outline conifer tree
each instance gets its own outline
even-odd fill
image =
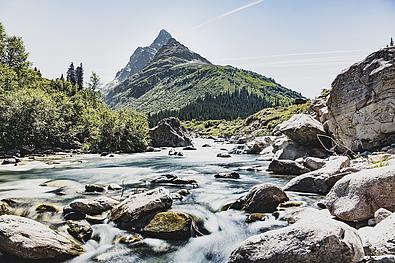
[[[97,91],[100,87],[102,84],[100,80],[100,78],[97,73],[93,72],[92,73],[90,77],[90,82],[88,84],[89,89],[94,90],[92,91]]]
[[[81,62],[80,64],[76,69],[76,82],[79,90],[81,90],[83,87],[83,67]]]
[[[64,81],[64,77],[62,73],[60,79],[62,81]]]
[[[6,42],[6,43],[4,63],[14,70],[18,73],[19,73],[22,68],[28,67],[30,63],[27,61],[28,55],[28,54],[25,50],[24,44],[22,39],[23,38],[14,36],[7,37]]]
[[[390,47],[393,47],[394,45],[394,41],[392,37],[391,36]]]
[[[66,81],[70,81],[74,86],[76,83],[76,74],[73,63],[72,61],[68,69],[66,79],[68,80]]]

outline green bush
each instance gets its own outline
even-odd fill
[[[90,89],[79,89],[71,83],[62,79],[50,80],[43,78],[38,70],[30,68],[30,63],[26,61],[27,55],[24,50],[21,40],[12,46],[13,50],[20,47],[23,51],[11,53],[22,55],[13,59],[11,63],[6,63],[7,45],[6,38],[0,38],[0,46],[5,47],[5,52],[0,52],[0,151],[18,150],[24,153],[63,149],[75,149],[79,148],[89,151],[110,151],[133,152],[143,151],[147,147],[148,133],[148,123],[145,116],[132,110],[124,110],[113,111],[104,103],[101,93]],[[0,23],[0,36],[3,29]]]

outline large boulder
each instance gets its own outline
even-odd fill
[[[111,198],[105,197],[98,197],[100,198],[90,199],[77,199],[72,201],[64,210],[64,214],[66,215],[70,212],[80,212],[85,214],[94,215],[100,214],[111,209],[120,202],[116,200]]]
[[[123,228],[133,228],[140,229],[146,225],[152,218],[156,213],[164,211],[168,209],[172,206],[172,199],[169,192],[165,188],[160,187],[143,193],[133,195],[129,197],[123,201],[118,205],[112,209],[110,214],[109,219],[113,221]]]
[[[30,219],[12,215],[2,215],[0,218],[0,252],[22,258],[32,260],[42,260],[59,261],[74,257],[82,253],[83,251],[81,246],[62,235],[52,230],[43,224]]]
[[[162,212],[155,215],[148,225],[145,226],[142,231],[144,234],[152,237],[171,240],[185,240],[191,237],[193,233],[192,226],[192,218],[188,215],[181,212],[170,211],[168,212]]]
[[[329,99],[327,103],[329,111],[328,127],[335,139],[345,146],[355,151],[378,148],[395,142],[395,47],[388,47],[380,50],[368,56],[364,61],[354,64],[346,71],[338,76],[332,84],[332,88]]]
[[[395,213],[385,219],[379,223],[374,227],[364,227],[358,230],[358,232],[362,239],[365,247],[365,253],[368,255],[373,255],[377,256],[389,254],[395,254]]]
[[[271,145],[274,141],[275,137],[273,136],[262,136],[264,137],[260,137],[256,138],[251,142],[247,144],[246,154],[258,154],[262,152],[262,150]]]
[[[296,114],[288,120],[280,124],[276,127],[276,131],[278,131],[284,134],[289,138],[296,143],[300,145],[314,145],[318,146],[320,143],[317,137],[319,135],[325,135],[326,133],[324,128],[322,124],[311,116],[307,114]]]
[[[350,165],[350,161],[348,157],[344,156],[334,156],[329,158],[329,161],[320,169],[307,173],[303,174],[292,179],[288,182],[284,188],[284,190],[289,191],[302,192],[322,194],[327,194],[337,181],[344,177],[347,174],[339,172],[344,168]]]
[[[180,124],[179,120],[173,117],[169,117],[171,118],[166,118],[159,121],[157,125],[154,128],[150,129],[150,133],[152,144],[152,146],[157,147],[183,147],[187,146],[192,145],[191,139],[187,136],[187,132],[185,128]]]
[[[374,212],[380,208],[384,208],[393,212],[395,211],[395,165],[391,165],[385,167],[365,170],[345,176],[337,182],[326,197],[324,203],[331,213],[331,214],[344,221],[364,221],[374,217]]]
[[[262,234],[251,237],[243,242],[237,249],[232,252],[229,261],[231,263],[304,263],[308,262],[312,263],[316,262],[325,263],[357,263],[363,258],[364,254],[362,243],[360,238],[354,229],[343,223],[328,218],[323,216],[315,216],[317,217],[303,218],[290,226],[276,230],[269,231]]]
[[[327,156],[329,154],[320,146],[309,146],[301,145],[291,140],[285,136],[279,136],[274,140],[273,147],[274,159],[296,160],[301,157],[311,156],[316,157],[322,158]]]
[[[310,172],[311,171],[302,165],[294,161],[290,160],[280,160],[274,159],[269,165],[267,170],[272,172],[276,174],[285,175],[299,175]]]
[[[237,200],[228,207],[230,209],[243,210],[250,213],[255,213],[259,212],[263,213],[268,212],[274,212],[277,208],[279,204],[289,200],[289,199],[282,189],[272,184],[263,184],[257,185],[251,188],[249,192],[244,196]]]

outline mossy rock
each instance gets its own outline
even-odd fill
[[[93,230],[89,223],[85,221],[73,221],[69,220],[66,222],[68,226],[67,231],[67,232],[76,239],[81,242],[85,242],[89,240],[92,236],[93,232]]]
[[[142,231],[145,235],[152,237],[170,240],[184,240],[188,239],[193,235],[192,224],[193,220],[192,220],[191,216],[181,212],[170,211],[166,212],[162,212],[155,215],[148,225],[145,226]]]
[[[41,204],[35,208],[36,212],[41,213],[49,212],[52,213],[56,213],[60,211],[60,207],[59,209],[56,205],[50,204]]]
[[[0,215],[2,215],[10,213],[11,208],[10,207],[6,202],[0,201]]]
[[[120,236],[114,241],[117,243],[128,245],[134,245],[134,244],[139,242],[143,240],[143,237],[139,235],[135,234],[128,234]]]
[[[300,207],[304,205],[305,203],[302,201],[289,201],[282,203],[279,205],[279,209],[285,208],[296,207]]]

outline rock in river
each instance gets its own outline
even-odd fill
[[[111,209],[120,202],[116,200],[111,198],[105,197],[98,197],[100,198],[90,199],[77,199],[73,201],[68,205],[71,209],[72,211],[81,212],[87,214],[91,215],[95,215],[100,214]],[[67,214],[67,211],[63,213]]]
[[[188,137],[186,129],[181,125],[177,118],[171,117],[172,118],[167,118],[160,120],[156,126],[150,130],[150,134],[153,147],[184,147],[192,145],[191,139]]]
[[[236,172],[231,172],[227,173],[219,173],[213,176],[216,178],[229,179],[238,179],[240,178],[240,174]]]
[[[296,177],[289,181],[283,189],[287,191],[306,192],[308,193],[327,194],[335,183],[346,175],[345,173],[340,173],[341,169],[345,167],[349,166],[350,162],[349,158],[345,156],[332,156],[329,160],[322,168],[302,175]]]
[[[362,243],[360,238],[354,229],[343,223],[323,216],[318,216],[313,218],[304,218],[298,221],[293,225],[283,228],[266,232],[260,235],[254,236],[246,240],[235,250],[231,254],[229,262],[234,263],[309,263],[357,263],[364,257],[364,253]]]
[[[85,242],[89,240],[92,236],[93,230],[91,226],[88,222],[84,221],[72,221],[70,220],[66,222],[68,226],[67,230],[69,234],[81,242]]]
[[[275,159],[269,164],[268,171],[271,171],[276,174],[285,175],[299,175],[310,172],[311,171],[302,165],[294,161],[290,160],[279,160]]]
[[[246,196],[244,196],[237,200],[228,207],[230,209],[243,210],[250,213],[255,213],[259,212],[263,213],[270,212],[274,212],[277,208],[280,203],[290,200],[280,187],[270,184],[261,184],[257,185],[250,189]]]
[[[133,195],[129,197],[123,201],[118,205],[112,209],[108,218],[118,224],[120,227],[127,228],[131,227],[136,228],[143,228],[152,218],[156,213],[168,210],[172,205],[172,199],[168,191],[161,187],[142,193]]]
[[[156,238],[166,239],[173,240],[185,240],[191,237],[193,233],[192,228],[192,218],[188,215],[184,213],[172,211],[167,212],[162,212],[155,215],[148,225],[145,226],[142,231],[144,234]]]
[[[344,221],[362,221],[367,220],[373,217],[376,210],[380,208],[384,208],[393,212],[395,211],[395,165],[390,165],[390,166],[379,168],[363,170],[359,172],[347,175],[338,181],[326,197],[324,203],[331,213],[331,214]]]
[[[164,174],[151,180],[150,183],[155,185],[161,184],[165,184],[184,185],[197,185],[197,184],[196,180],[191,179],[181,178],[176,175],[172,174]]]
[[[46,260],[59,261],[74,257],[82,253],[82,247],[71,240],[50,229],[50,228],[40,223],[30,219],[11,215],[0,216],[0,251],[3,253],[8,254],[22,258],[32,260]]]

